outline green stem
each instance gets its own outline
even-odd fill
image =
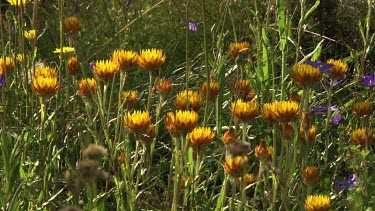
[[[202,5],[202,13],[203,21],[204,39],[204,57],[206,72],[206,83],[207,87],[205,105],[204,114],[204,118],[203,127],[206,127],[208,122],[209,105],[210,89],[210,72],[208,60],[208,56],[207,37],[207,23],[205,9],[205,0],[203,0],[201,1]]]
[[[330,132],[328,129],[331,117],[331,101],[333,88],[335,80],[336,79],[331,79],[330,85],[328,90],[327,97],[328,102],[327,109],[326,129],[327,130],[326,132],[325,149],[325,163],[327,163],[329,158],[329,150],[330,136]]]
[[[148,97],[147,106],[147,111],[150,112],[152,97],[153,88],[154,82],[154,77],[152,72],[150,70],[149,73],[150,82],[149,87]]]

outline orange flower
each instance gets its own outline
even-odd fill
[[[297,116],[299,110],[299,106],[297,102],[293,101],[275,101],[277,102],[267,103],[263,106],[263,109],[262,116],[265,121],[272,122],[272,121],[285,122],[294,120]]]
[[[293,79],[297,84],[300,87],[304,89],[307,88],[311,87],[315,84],[320,81],[321,77],[321,73],[320,69],[307,64],[300,64],[296,63],[292,68],[291,75]]]
[[[150,124],[148,128],[147,128],[145,132],[140,135],[140,141],[145,144],[147,145],[151,144],[155,137],[156,137],[156,133],[155,128],[153,124]]]
[[[139,66],[141,66],[141,68],[151,71],[153,71],[161,67],[161,66],[165,61],[166,57],[165,55],[161,49],[144,49],[146,50],[142,50],[139,56],[138,61]]]
[[[371,103],[369,102],[357,102],[352,105],[352,111],[357,118],[359,118],[364,117],[369,115],[373,112],[373,108]]]
[[[312,125],[308,132],[308,139],[310,146],[313,142],[314,143],[316,136],[316,127],[313,125]],[[305,131],[303,127],[300,127],[299,133],[299,137],[302,142],[306,144],[306,142]]]
[[[305,184],[309,186],[313,186],[319,182],[320,178],[320,172],[318,168],[314,166],[307,166],[302,173],[302,177]]]
[[[177,110],[187,110],[187,104],[189,104],[189,108],[195,111],[197,111],[201,108],[202,102],[202,97],[198,94],[200,93],[190,90],[187,91],[189,92],[183,91],[181,91],[176,97],[175,103],[176,105]]]
[[[68,61],[67,63],[68,69],[69,74],[74,75],[79,72],[81,71],[81,67],[79,62],[77,58],[73,57],[71,57]]]
[[[293,139],[294,137],[294,130],[293,126],[291,122],[287,122],[289,123],[279,123],[279,128],[281,132],[281,135],[284,139],[289,140]]]
[[[34,79],[32,83],[32,86],[34,90],[37,95],[43,97],[48,98],[55,94],[57,90],[59,87],[59,85],[57,77],[47,77],[49,78],[42,77],[38,77]]]
[[[238,120],[242,122],[246,122],[258,116],[259,112],[259,107],[258,103],[254,100],[247,102],[243,102],[243,100],[242,99],[238,99],[236,102],[232,103],[231,110],[232,115]]]
[[[304,208],[308,211],[329,211],[330,209],[330,204],[331,204],[329,196],[323,195],[309,195],[305,201]]]
[[[199,128],[195,128],[189,135],[191,145],[195,148],[203,148],[209,145],[213,140],[215,136],[215,133],[208,127],[197,127]]]
[[[373,133],[370,129],[364,128],[359,128],[361,129],[353,130],[351,135],[350,140],[354,145],[365,146],[366,146],[372,143],[373,137]]]
[[[93,70],[94,74],[100,79],[104,81],[113,79],[115,75],[119,73],[120,71],[120,65],[117,63],[111,60],[99,60],[101,61],[97,61],[96,64],[95,68]]]
[[[246,184],[246,186],[248,186],[254,183],[255,183],[256,179],[257,178],[253,175],[255,174],[248,174],[248,173],[244,175]],[[240,187],[241,187],[242,178],[244,177],[239,177],[237,181],[237,186]]]
[[[267,146],[264,140],[261,140],[260,145],[256,146],[255,149],[255,156],[261,161],[259,162],[265,163],[270,160],[272,160],[272,157],[271,152],[273,151],[269,149],[271,148]]]
[[[169,112],[165,120],[165,124],[167,128],[172,134],[177,136],[181,135],[185,135],[190,132],[194,129],[198,120],[198,115],[196,112],[192,111],[183,111],[179,110],[174,114],[173,112]]]
[[[151,119],[148,111],[142,111],[136,110],[132,112],[134,113],[127,112],[127,113],[124,117],[124,125],[129,128],[131,132],[139,134],[145,133],[146,131],[149,127],[151,123]]]
[[[0,60],[0,68],[8,74],[13,73],[15,69],[15,63],[13,58],[8,56],[6,57],[1,57]]]
[[[224,144],[228,144],[236,141],[238,137],[235,132],[233,128],[234,127],[230,127],[228,131],[225,132],[221,138],[221,140],[222,140]]]
[[[248,167],[248,162],[249,160],[247,156],[238,156],[234,158],[228,157],[225,162],[224,167],[225,171],[231,176],[236,178],[241,177],[245,174]]]
[[[248,94],[249,94],[251,90],[250,85],[250,80],[238,80],[232,85],[232,89],[231,90],[235,97],[245,99]]]
[[[125,108],[129,109],[133,107],[137,101],[138,96],[138,92],[136,91],[125,91],[122,93],[122,97],[125,103]]]
[[[67,33],[75,34],[79,32],[81,28],[81,24],[77,17],[68,17],[63,20],[63,30],[66,34]]]
[[[160,79],[156,87],[156,88],[158,91],[161,97],[162,96],[164,99],[172,90],[172,84],[169,80],[165,79],[161,79],[161,81]]]
[[[80,94],[83,98],[90,97],[91,97],[91,95],[96,93],[97,85],[96,80],[93,78],[86,78],[81,80],[78,85],[78,89]]]
[[[218,83],[214,81],[210,81],[210,85],[209,98],[211,101],[214,101],[218,95],[219,93],[219,85]],[[207,91],[207,82],[206,82],[201,86],[200,91],[201,95],[205,97],[206,97]]]
[[[330,59],[326,62],[329,64],[331,64],[335,65],[328,70],[333,74],[329,75],[332,78],[336,79],[340,79],[344,78],[346,73],[348,70],[348,65],[345,63],[339,60],[336,60]]]
[[[248,42],[240,42],[238,43],[230,43],[229,49],[230,57],[234,60],[236,60],[239,55],[244,56],[249,55],[250,53],[251,46],[250,45]]]
[[[42,67],[37,67],[35,71],[34,76],[35,78],[39,77],[50,78],[57,77],[57,72],[56,68],[47,66],[40,66]]]
[[[138,59],[138,54],[135,52],[131,51],[119,50],[115,50],[112,55],[111,59],[119,64],[122,71],[130,71],[135,64],[137,63]]]

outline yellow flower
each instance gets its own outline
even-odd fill
[[[80,63],[76,57],[72,57],[68,60],[67,65],[67,67],[69,74],[74,75],[82,70],[81,69]]]
[[[339,60],[336,60],[330,59],[326,62],[329,64],[331,64],[335,65],[328,70],[333,74],[329,75],[332,78],[336,79],[340,79],[344,78],[345,75],[348,70],[348,65],[345,63]]]
[[[27,31],[24,31],[24,35],[26,39],[30,41],[30,42],[36,38],[36,30],[31,30]]]
[[[75,34],[79,32],[81,28],[81,24],[77,17],[68,17],[63,20],[63,30],[66,34],[67,33]]]
[[[151,123],[151,119],[148,111],[142,111],[136,110],[132,112],[134,113],[127,112],[127,113],[124,118],[124,125],[129,128],[131,132],[139,134],[145,133],[148,128]]]
[[[165,61],[166,57],[162,50],[160,49],[156,49],[152,48],[154,49],[148,49],[142,50],[139,56],[138,60],[138,64],[144,69],[151,71],[153,71],[161,67],[161,66]]]
[[[312,125],[308,132],[308,140],[310,147],[312,143],[314,143],[316,136],[316,129],[315,125]],[[299,133],[299,137],[302,142],[306,144],[307,144],[306,142],[305,131],[303,127],[300,127]]]
[[[175,124],[176,120],[175,115],[173,112],[168,112],[164,120],[164,122],[165,126],[170,133],[173,137],[179,137],[179,133],[178,129],[177,129]]]
[[[243,100],[242,99],[238,99],[236,102],[232,103],[231,110],[232,115],[238,120],[242,122],[246,122],[258,116],[259,111],[259,107],[258,103],[254,100],[247,102],[243,102]]]
[[[210,85],[209,98],[211,101],[214,101],[218,95],[219,93],[219,85],[218,83],[214,81],[210,81]],[[201,95],[205,97],[206,97],[207,91],[207,82],[206,82],[201,86],[200,91]]]
[[[351,135],[350,140],[354,145],[365,146],[366,146],[372,143],[373,137],[373,133],[370,129],[364,128],[359,128],[361,129],[354,130]]]
[[[189,107],[189,108],[195,111],[197,111],[201,108],[202,102],[202,97],[198,94],[200,93],[190,90],[188,90],[187,94],[186,91],[181,91],[176,97],[175,103],[176,105],[177,110],[187,110],[187,103]],[[188,103],[187,101],[188,99]]]
[[[157,85],[156,88],[158,91],[161,97],[162,96],[164,99],[172,90],[172,85],[171,81],[170,81],[166,79],[162,79],[160,80],[159,80]]]
[[[150,124],[148,128],[147,128],[145,132],[140,135],[140,141],[145,144],[147,145],[151,144],[154,139],[156,135],[156,133],[155,129],[154,124]]]
[[[320,171],[317,167],[313,166],[309,166],[305,168],[302,173],[303,182],[308,186],[313,186],[319,182],[320,178]]]
[[[35,78],[40,77],[50,78],[57,77],[57,72],[56,68],[47,66],[37,66],[35,71],[34,76]]]
[[[6,0],[13,6],[18,6],[25,5],[31,0]]]
[[[231,128],[230,126],[229,130],[228,130],[222,135],[221,139],[223,142],[223,143],[227,145],[227,144],[232,143],[236,141],[237,141],[238,136],[236,134],[232,126]]]
[[[137,63],[138,59],[138,54],[135,52],[131,51],[119,50],[115,50],[112,55],[111,59],[116,62],[119,63],[121,71],[130,71],[133,66]]]
[[[0,60],[0,68],[4,69],[2,70],[4,71],[8,74],[13,73],[15,69],[15,63],[13,58],[11,57],[5,56],[7,57],[1,57]]]
[[[165,124],[166,128],[170,131],[173,136],[185,135],[190,132],[194,129],[198,120],[198,114],[194,111],[183,111],[179,110],[174,113],[172,112],[167,113],[167,115],[165,119]]]
[[[320,69],[307,64],[300,64],[296,63],[292,68],[291,75],[293,79],[297,84],[299,87],[303,89],[311,87],[315,84],[320,81],[321,76],[321,72]]]
[[[308,211],[329,211],[331,202],[329,196],[325,195],[309,195],[305,201],[304,208]]]
[[[138,92],[136,91],[125,91],[122,93],[122,97],[125,103],[124,107],[128,109],[132,108],[137,101],[138,96]]]
[[[252,174],[246,173],[244,176],[246,184],[246,186],[248,186],[254,183],[255,183],[256,179],[257,178],[253,175],[255,174]],[[237,186],[240,187],[241,187],[242,178],[244,177],[239,177],[237,181]]]
[[[239,55],[245,56],[250,54],[251,45],[247,42],[240,42],[238,43],[230,43],[229,49],[230,57],[234,60],[236,60]]]
[[[286,122],[291,121],[295,119],[297,115],[299,110],[299,106],[297,102],[293,101],[275,101],[277,102],[268,103],[263,106],[263,111],[262,116],[265,121],[271,121]]]
[[[59,85],[57,77],[37,77],[33,79],[32,86],[34,90],[37,95],[43,97],[48,98],[55,94],[57,90],[59,87]]]
[[[357,102],[352,105],[352,111],[357,118],[359,118],[370,115],[373,111],[373,108],[371,103],[369,102]]]
[[[215,136],[215,133],[208,127],[197,127],[199,128],[195,128],[191,133],[189,133],[190,142],[194,149],[195,148],[203,148],[209,145],[213,140]]]
[[[75,52],[75,48],[73,47],[63,47],[62,51],[61,48],[56,48],[54,52],[55,53],[61,54],[59,53],[63,52],[61,53],[66,54],[70,53]]]
[[[232,158],[230,157],[226,158],[225,165],[224,163],[224,168],[227,173],[233,177],[237,178],[242,176],[245,175],[248,166],[248,162],[249,160],[247,156],[239,156]]]
[[[91,97],[91,95],[96,93],[97,85],[96,80],[93,78],[86,78],[81,80],[78,85],[78,89],[81,96],[85,98],[87,97]]]
[[[272,150],[268,147],[263,139],[262,139],[259,146],[258,144],[255,148],[255,156],[261,161],[259,162],[265,163],[272,160],[272,156],[271,154]]]
[[[119,64],[111,60],[99,60],[101,61],[97,61],[96,64],[95,68],[93,70],[94,74],[100,79],[104,81],[107,80],[113,79],[115,75],[119,73],[120,72],[120,68]]]
[[[262,115],[261,113],[263,120],[264,120],[271,123],[276,121],[277,119],[276,111],[276,107],[274,103],[266,103],[265,105],[264,103],[262,110]]]

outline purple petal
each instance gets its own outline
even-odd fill
[[[4,85],[6,81],[5,74],[1,74],[0,77],[0,88]]]
[[[128,0],[126,4],[125,5],[126,8],[129,8],[131,4],[131,0]]]
[[[96,63],[97,62],[93,61],[89,63],[90,68],[93,69],[96,67]]]
[[[331,116],[331,121],[334,125],[338,126],[343,123],[343,121],[341,113],[339,113],[335,116]]]
[[[188,26],[189,30],[194,31],[192,32],[197,32],[197,24],[192,22],[189,22]]]
[[[329,75],[330,76],[334,74],[330,71],[328,70],[330,69],[325,69],[321,70],[321,72]]]

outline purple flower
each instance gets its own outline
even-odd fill
[[[194,31],[192,32],[197,32],[197,24],[192,22],[189,22],[188,26],[189,30]]]
[[[89,63],[90,68],[93,69],[96,67],[96,63],[97,62],[93,61]]]
[[[331,84],[331,80],[327,79],[324,79],[324,83],[325,87],[329,88]],[[331,79],[334,80],[333,85],[333,87],[337,85],[343,81],[344,79],[341,80]]]
[[[333,114],[331,117],[331,122],[335,125],[337,126],[341,125],[344,121],[342,118],[341,112],[338,112],[335,117]]]
[[[126,4],[125,5],[126,8],[129,8],[131,3],[131,0],[128,0]]]
[[[324,113],[326,113],[328,111],[328,107],[326,106],[319,105],[314,107],[313,106],[312,110],[314,114],[317,118],[322,118]],[[331,105],[331,111],[335,111],[340,110],[337,107],[337,105],[333,105],[332,107]]]
[[[355,174],[352,174],[348,176],[347,180],[339,180],[338,182],[339,186],[336,190],[336,193],[339,193],[345,189],[349,189],[351,188],[359,182],[363,182],[363,180],[359,179],[357,179]]]
[[[375,86],[375,76],[374,72],[371,72],[371,73],[362,77],[360,77],[361,82],[365,85],[369,87],[370,87],[370,88]]]
[[[314,61],[306,60],[305,63],[309,64],[309,65],[320,69],[322,73],[325,73],[329,75],[332,75],[332,72],[328,70],[335,65],[331,64],[324,63],[320,60],[316,60],[314,63]]]
[[[0,75],[0,88],[4,85],[6,81],[5,74],[4,73]]]

